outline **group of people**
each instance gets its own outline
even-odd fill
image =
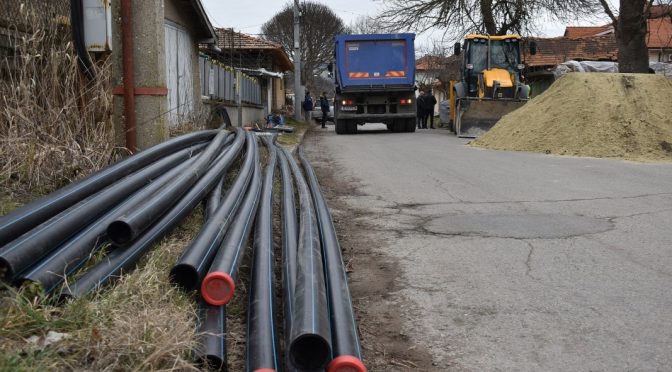
[[[326,129],[326,124],[330,107],[326,92],[322,92],[322,94],[319,98],[319,102],[320,108],[322,112],[322,116],[321,127]],[[311,113],[314,108],[314,103],[309,91],[306,91],[302,105],[304,115],[304,119],[306,122],[310,122],[310,117]]]
[[[430,128],[435,129],[433,122],[434,116],[434,108],[437,102],[431,90],[425,91],[421,90],[416,100],[417,104],[417,129],[427,129],[427,122],[429,118],[430,124]]]
[[[421,90],[417,99],[417,129],[427,129],[427,123],[429,119],[431,129],[435,129],[433,121],[434,117],[434,108],[437,103],[437,101],[431,90]],[[305,121],[309,123],[311,114],[314,108],[313,98],[310,96],[310,92],[306,91],[302,105]],[[323,92],[319,99],[319,103],[322,113],[322,120],[321,122],[322,128],[326,128],[326,123],[330,107],[329,101],[325,92]]]

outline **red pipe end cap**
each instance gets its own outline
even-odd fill
[[[347,355],[342,355],[333,359],[330,363],[327,368],[327,372],[368,372],[362,361],[358,358],[353,356]]]
[[[263,369],[257,369],[253,371],[255,372],[278,372],[274,369],[270,368],[261,368]]]
[[[222,272],[214,272],[206,275],[202,282],[201,289],[201,295],[208,304],[215,306],[219,306],[227,304],[233,297],[235,289],[235,284],[233,279],[229,274]]]

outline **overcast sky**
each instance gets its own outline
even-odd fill
[[[261,25],[282,9],[286,1],[278,0],[235,1],[225,0],[201,0],[214,26],[219,27],[233,28],[237,31],[253,35],[261,33]],[[383,6],[380,0],[314,0],[312,1],[328,5],[347,25],[360,16],[374,16],[380,12]],[[561,36],[564,32],[564,25],[557,23],[541,20],[541,35],[535,36]],[[443,36],[443,29],[432,32],[427,32],[417,36],[415,45],[430,45],[432,40],[441,40]],[[605,20],[595,20],[575,23],[573,25],[603,24]]]

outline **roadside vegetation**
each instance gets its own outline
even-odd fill
[[[109,61],[101,61],[96,67],[97,80],[88,82],[78,69],[68,28],[52,20],[45,20],[39,17],[28,7],[23,7],[15,24],[11,28],[10,42],[16,48],[13,53],[0,58],[0,107],[0,137],[2,141],[0,148],[0,184],[2,188],[2,212],[6,213],[12,206],[10,200],[27,201],[34,195],[45,194],[65,185],[110,163],[115,158],[114,135],[111,117],[112,102]]]

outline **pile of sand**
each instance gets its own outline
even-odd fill
[[[555,82],[548,90],[519,109],[505,116],[486,134],[470,144],[474,146],[492,149],[539,152],[553,154],[627,159],[636,160],[672,161],[672,81],[660,75],[638,74],[570,73]]]

